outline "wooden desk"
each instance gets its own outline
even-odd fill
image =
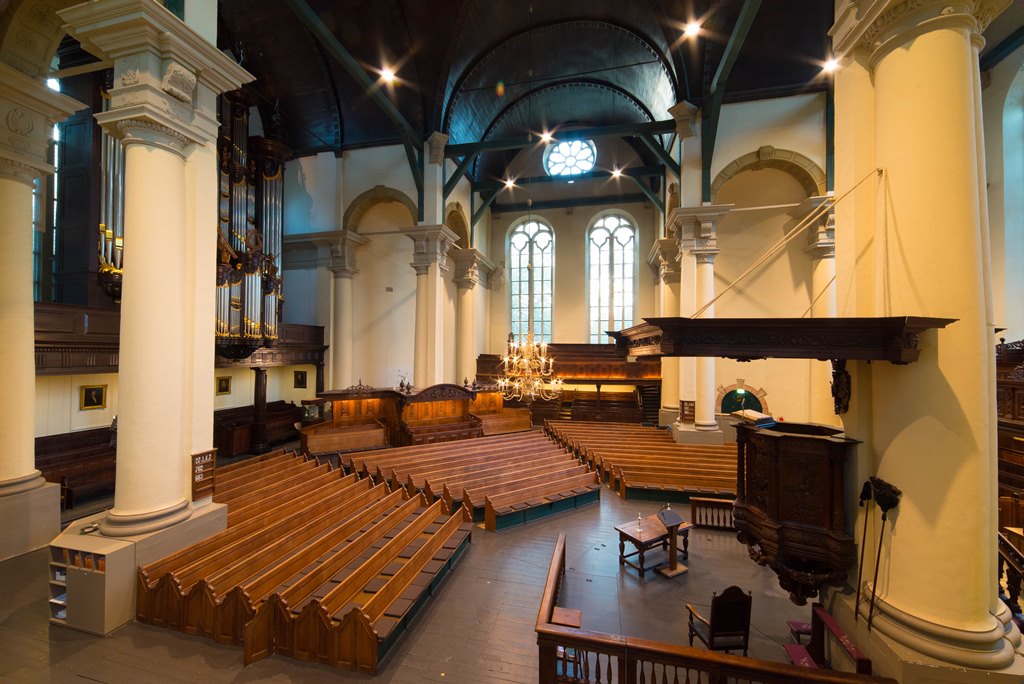
[[[669,533],[656,514],[639,519],[622,524],[614,527],[619,534],[619,563],[627,565],[639,571],[642,579],[647,569],[645,566],[645,553],[659,544],[666,553],[669,549]],[[678,532],[683,538],[683,558],[688,557],[688,533],[693,523],[685,522],[678,527]],[[637,550],[627,554],[625,550],[625,544],[628,540]],[[634,556],[638,556],[636,563],[628,560]]]

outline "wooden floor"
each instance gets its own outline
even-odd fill
[[[649,572],[643,582],[632,569],[619,570],[616,525],[656,511],[659,504],[626,500],[607,492],[598,504],[497,533],[474,531],[472,545],[433,601],[414,619],[410,629],[376,678],[275,656],[243,669],[240,649],[133,622],[104,639],[47,623],[46,557],[43,550],[0,563],[0,682],[319,682],[323,681],[484,683],[537,681],[534,625],[552,547],[558,531],[568,532],[565,605],[583,608],[583,628],[686,644],[686,602],[708,605],[712,592],[735,583],[754,592],[750,656],[785,661],[782,644],[789,640],[785,619],[809,619],[809,609],[791,605],[770,570],[757,566],[731,532],[691,531],[689,573],[670,580]],[[688,507],[679,511],[688,518]]]

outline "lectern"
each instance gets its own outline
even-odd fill
[[[656,571],[663,575],[670,578],[688,572],[688,567],[679,563],[677,559],[678,554],[677,539],[679,527],[683,522],[683,518],[667,506],[656,514],[667,530],[669,542],[669,548],[668,552],[669,558],[667,567],[659,567]]]

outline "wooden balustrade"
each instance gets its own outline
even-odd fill
[[[709,652],[693,648],[618,635],[607,634],[552,623],[552,614],[557,605],[565,570],[565,536],[563,532],[556,541],[537,618],[536,629],[539,654],[539,684],[590,683],[640,684],[647,682],[730,682],[740,680],[752,683],[776,684],[789,683],[860,683],[895,684],[896,680],[883,677],[852,674],[825,670],[811,670],[781,663]]]

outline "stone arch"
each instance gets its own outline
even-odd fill
[[[445,209],[445,217],[444,224],[455,233],[459,236],[458,246],[465,248],[470,247],[469,234],[469,223],[467,219],[465,211],[460,202],[449,202]]]
[[[0,61],[5,63],[31,76],[38,76],[49,72],[52,59],[65,33],[62,29],[63,21],[55,12],[79,3],[78,0],[11,0],[7,3],[0,3],[7,6],[0,14]]]
[[[735,383],[727,386],[718,386],[715,403],[717,412],[721,412],[723,401],[726,395],[735,390],[742,389],[756,397],[762,407],[761,411],[766,414],[770,414],[770,409],[766,399],[767,391],[762,387],[755,388],[747,385],[742,378],[738,378]]]
[[[801,185],[809,197],[814,196],[822,196],[826,194],[826,177],[824,171],[809,158],[797,152],[766,145],[753,152],[742,155],[725,166],[714,179],[711,188],[711,202],[715,203],[719,190],[726,182],[743,171],[770,168],[781,170],[794,177]]]
[[[347,207],[343,217],[343,229],[358,232],[357,228],[365,214],[374,206],[379,203],[398,202],[402,204],[408,209],[412,221],[412,225],[416,225],[418,213],[416,203],[403,192],[383,185],[377,185],[356,197]]]

